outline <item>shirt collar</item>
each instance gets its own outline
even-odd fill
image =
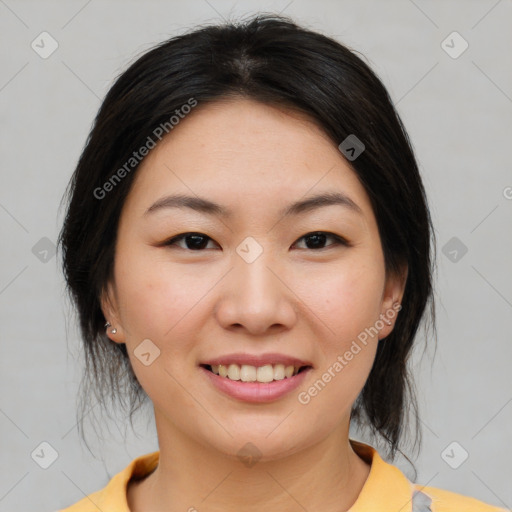
[[[379,512],[412,512],[412,495],[414,490],[414,486],[399,468],[383,460],[375,448],[369,445],[350,439],[350,442],[354,451],[371,465],[370,471],[366,481],[356,501],[348,512],[367,512],[373,510],[379,510]]]
[[[155,469],[158,464],[160,452],[157,451],[136,457],[125,469],[113,476],[101,494],[100,503],[95,503],[99,510],[113,512],[130,512],[127,500],[127,492],[128,482],[132,479],[139,479],[149,475]]]

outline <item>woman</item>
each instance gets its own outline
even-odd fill
[[[410,408],[417,409],[406,364],[420,323],[433,317],[432,283],[433,235],[424,189],[406,132],[382,83],[361,59],[339,43],[278,16],[259,16],[245,23],[202,28],[166,41],[142,56],[121,75],[106,96],[70,184],[68,211],[60,237],[66,279],[79,314],[91,385],[101,393],[129,397],[130,415],[149,397],[154,411],[160,451],[139,457],[100,490],[68,508],[65,512],[251,510],[394,511],[500,511],[474,498],[411,483],[399,469],[384,461],[373,446],[349,438],[349,425],[354,422],[388,444],[391,459],[399,449]]]

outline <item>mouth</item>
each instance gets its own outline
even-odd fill
[[[218,376],[233,381],[268,383],[281,380],[289,379],[312,368],[312,365],[296,365],[274,364],[266,364],[261,366],[257,366],[242,364],[231,363],[229,364],[201,364],[200,366]]]
[[[200,362],[199,367],[209,383],[221,393],[237,400],[250,403],[267,403],[282,399],[289,395],[307,379],[314,366],[310,361],[299,359],[290,355],[275,353],[258,354],[238,353],[232,353]]]

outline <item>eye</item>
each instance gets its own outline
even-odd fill
[[[323,249],[327,247],[321,247],[324,244],[326,239],[330,238],[335,241],[326,248],[333,246],[343,245],[348,246],[349,244],[346,240],[339,236],[331,233],[319,231],[315,232],[309,233],[300,238],[299,240],[305,240],[307,245],[309,249]]]
[[[201,233],[192,232],[178,235],[163,243],[164,246],[175,246],[194,251],[200,251],[205,248],[206,248],[208,241],[214,241],[209,237]],[[317,250],[327,248],[323,246],[327,239],[331,238],[335,242],[326,247],[342,245],[348,246],[349,244],[346,240],[339,236],[332,233],[320,231],[309,233],[298,239],[306,241],[306,249]],[[179,245],[183,240],[185,243],[185,247]]]
[[[185,240],[186,247],[179,247],[186,249],[197,251],[202,250],[205,246],[205,240],[213,240],[209,237],[201,233],[197,233],[184,233],[170,239],[162,244],[165,246],[176,246],[179,241]]]

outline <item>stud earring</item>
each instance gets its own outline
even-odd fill
[[[393,310],[394,308],[397,314],[402,308],[400,302],[396,301],[393,304]],[[384,322],[389,326],[393,325],[392,324],[392,322],[390,319],[386,318],[383,318]]]
[[[106,322],[104,327],[105,327],[107,331],[109,326],[110,328],[111,326],[111,325],[108,321]],[[111,331],[112,334],[116,334],[117,333],[117,329],[116,328],[112,328]]]

